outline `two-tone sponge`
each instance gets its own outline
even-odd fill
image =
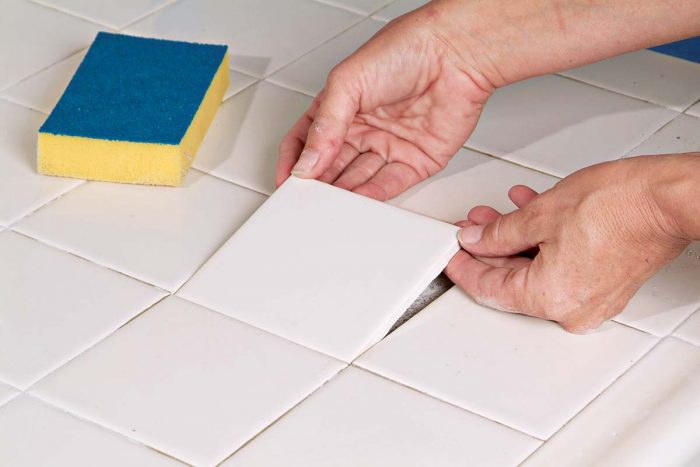
[[[100,32],[55,108],[39,131],[38,150],[38,171],[45,174],[107,181],[176,186],[181,183],[216,112],[229,83],[227,46],[201,44],[145,38]]]

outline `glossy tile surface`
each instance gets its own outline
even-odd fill
[[[99,2],[91,0],[34,0],[48,6],[108,27],[119,29],[165,6],[174,2],[176,0],[121,0],[118,2]]]
[[[693,116],[700,117],[700,102],[698,102],[687,110],[686,113]]]
[[[683,322],[673,334],[678,337],[694,344],[700,347],[700,312],[697,311],[684,322]]]
[[[667,125],[662,128],[639,146],[630,152],[627,156],[662,154],[692,152],[700,152],[700,119],[689,115],[681,114]]]
[[[393,1],[391,0],[316,0],[322,3],[347,9],[362,15],[367,15],[372,13]]]
[[[1,406],[10,400],[16,395],[17,395],[19,391],[11,387],[4,384],[0,383],[0,406]]]
[[[405,14],[422,6],[429,2],[426,0],[396,0],[373,15],[373,18],[387,22]]]
[[[382,338],[411,303],[444,267],[457,250],[456,227],[408,212],[314,180],[302,180],[292,176],[178,293],[184,297],[324,353],[349,361]]]
[[[31,392],[49,402],[146,444],[186,462],[198,465],[213,465],[221,461],[267,425],[292,407],[343,367],[339,362],[214,312],[171,296],[38,384]]]

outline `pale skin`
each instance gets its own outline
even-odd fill
[[[700,0],[438,0],[393,21],[331,72],[325,88],[282,141],[276,175],[278,185],[291,175],[313,178],[380,200],[390,199],[442,169],[469,137],[489,96],[498,88],[526,78],[579,66],[622,53],[700,34]],[[677,256],[692,241],[700,237],[700,153],[636,157],[589,167],[570,175],[541,195],[524,186],[515,186],[508,192],[517,209],[504,215],[487,206],[476,206],[459,223],[461,249],[446,268],[447,275],[478,302],[495,308],[556,321],[569,332],[587,332],[623,310],[630,298],[648,278]]]

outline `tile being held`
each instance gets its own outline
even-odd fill
[[[641,155],[648,155],[689,152],[700,152],[700,119],[689,115],[681,114],[679,116],[655,133],[640,145],[628,153],[626,157]]]
[[[90,0],[34,0],[34,1],[65,12],[114,29],[120,29],[126,26],[130,23],[147,15],[165,6],[174,2],[176,0],[121,0],[118,2],[97,2]]]
[[[697,311],[687,319],[674,333],[674,335],[698,346],[700,346],[700,312]]]
[[[382,21],[387,22],[416,9],[428,3],[428,0],[396,0],[373,15],[372,18]]]

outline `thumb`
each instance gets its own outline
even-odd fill
[[[459,240],[463,249],[474,255],[487,256],[508,256],[520,253],[538,245],[541,240],[536,233],[539,229],[533,222],[531,210],[526,207],[501,216],[490,224],[480,225],[472,225],[464,227],[459,233]]]

